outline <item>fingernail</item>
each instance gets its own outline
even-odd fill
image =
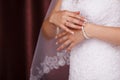
[[[57,48],[57,51],[59,51],[59,48]]]
[[[58,45],[58,42],[56,42],[56,45]]]
[[[79,10],[77,13],[78,14],[80,14]]]
[[[86,19],[83,20],[86,22],[88,22],[88,20]]]
[[[66,49],[65,52],[66,53],[67,53]]]
[[[65,53],[69,53],[69,51],[67,50],[65,50]]]
[[[59,37],[55,36],[55,40],[56,39]]]
[[[74,32],[71,32],[72,35],[74,35]]]

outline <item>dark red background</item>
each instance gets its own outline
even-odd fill
[[[35,47],[40,29],[42,22],[48,7],[50,0],[0,0],[0,80],[28,80],[29,76],[29,72],[32,59]]]

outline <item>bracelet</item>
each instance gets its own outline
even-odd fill
[[[85,38],[86,39],[90,39],[84,29],[84,26],[82,26],[82,31],[83,35]]]

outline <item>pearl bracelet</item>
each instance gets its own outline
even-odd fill
[[[84,26],[82,26],[82,31],[83,35],[85,38],[86,39],[90,39],[85,31]]]

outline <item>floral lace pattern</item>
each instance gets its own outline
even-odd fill
[[[29,80],[39,80],[43,75],[48,73],[52,70],[54,69],[58,69],[60,66],[69,65],[69,59],[70,55],[68,53],[62,52],[57,52],[57,56],[49,57],[51,56],[46,56],[43,62],[41,64],[40,62],[40,67],[36,67],[36,69],[33,73],[32,75],[31,73],[31,78],[33,78]]]
[[[66,65],[70,65],[69,80],[119,80],[120,78],[120,47],[113,47],[107,43],[96,39],[92,39],[87,41],[86,41],[81,45],[76,46],[72,51],[70,55],[65,53],[66,52],[59,52],[53,55],[57,55],[55,56],[45,56],[43,61],[42,62],[36,61],[36,64],[32,67],[30,80],[40,80],[44,74],[46,74],[55,69],[59,69],[59,67]],[[83,16],[90,22],[97,24],[116,27],[119,26],[120,26],[120,0],[63,0],[62,4],[61,9],[64,10],[80,11],[82,16]],[[39,54],[40,50],[38,48],[37,54]],[[46,54],[48,53],[43,52]],[[52,45],[54,44],[49,44]],[[70,60],[69,58],[70,56]],[[42,49],[41,50],[42,52]],[[36,57],[35,58],[36,60]],[[101,75],[102,74],[104,75]]]

